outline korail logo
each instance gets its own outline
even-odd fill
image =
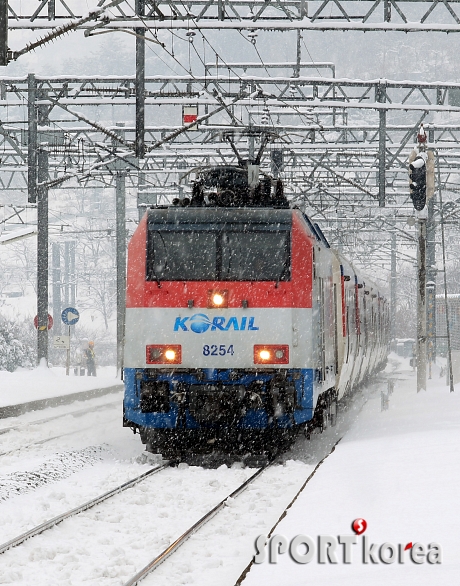
[[[358,559],[365,564],[390,564],[396,562],[403,564],[407,561],[417,564],[442,564],[442,549],[440,544],[433,542],[426,545],[418,542],[398,543],[387,542],[380,544],[371,542],[370,538],[363,535],[367,528],[367,523],[365,519],[360,518],[353,521],[352,526],[355,535],[320,535],[315,538],[307,535],[297,535],[289,541],[284,535],[274,535],[268,538],[262,534],[258,536],[255,543],[256,553],[253,559],[255,564],[260,564],[266,561],[268,552],[268,562],[275,565],[278,561],[278,555],[288,553],[289,557],[297,564],[307,564],[315,560],[320,564],[330,563],[335,564],[339,563],[352,564],[354,551],[358,553]]]
[[[174,331],[190,331],[197,334],[206,333],[210,328],[212,332],[217,330],[224,331],[228,331],[231,329],[235,331],[255,331],[260,329],[255,324],[255,318],[244,316],[240,318],[233,316],[226,318],[222,316],[213,317],[212,321],[206,314],[198,313],[190,317],[176,317],[174,325]]]

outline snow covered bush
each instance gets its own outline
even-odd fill
[[[32,367],[35,361],[35,349],[30,347],[28,332],[24,328],[25,324],[12,321],[0,316],[0,370],[5,370],[12,372],[19,367]]]

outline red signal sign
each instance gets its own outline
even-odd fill
[[[191,124],[197,120],[198,116],[198,106],[196,105],[192,105],[190,106],[184,106],[183,109],[183,123],[184,125],[189,124]],[[189,129],[189,130],[193,130],[198,129],[196,128],[198,127],[194,126]]]
[[[49,314],[48,313],[47,325],[38,327],[38,315],[35,316],[34,321],[34,325],[36,329],[44,330],[45,329],[49,330],[52,328],[53,324],[53,319],[51,315]]]

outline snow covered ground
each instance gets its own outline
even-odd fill
[[[280,555],[276,564],[264,563],[253,566],[242,584],[246,586],[259,585],[294,585],[314,583],[342,586],[361,584],[415,586],[456,583],[460,574],[460,537],[457,526],[460,513],[458,490],[460,463],[460,386],[451,394],[437,368],[426,392],[416,393],[415,377],[404,360],[405,371],[398,375],[395,390],[390,399],[389,410],[381,412],[379,395],[371,396],[355,424],[307,485],[284,519],[277,526],[274,534],[283,535],[289,540],[302,533],[316,539],[320,535],[350,535],[352,520],[363,517],[368,523],[365,533],[371,543],[380,545],[386,542],[396,544],[421,543],[426,547],[434,541],[442,547],[442,564],[414,563],[409,559],[409,550],[405,554],[405,563],[362,563],[362,537],[358,537],[358,544],[354,546],[352,564],[343,564],[340,550],[337,564],[319,564],[317,556],[308,564],[297,564],[286,554]],[[395,365],[397,360],[393,355],[392,360]]]
[[[99,367],[96,377],[74,376],[72,371],[69,377],[65,375],[65,369],[60,367],[47,368],[39,366],[32,370],[23,369],[12,373],[5,371],[0,371],[0,407],[19,404],[40,399],[45,399],[94,389],[110,387],[121,383],[120,379],[116,377],[116,367]]]
[[[309,441],[302,437],[277,465],[272,466],[142,583],[166,585],[188,584],[233,586],[254,556],[256,536],[267,535],[276,524],[274,533],[285,537],[351,534],[351,522],[357,518],[365,518],[368,524],[365,534],[372,543],[440,543],[443,553],[443,564],[412,564],[406,551],[406,564],[362,564],[360,547],[356,544],[352,564],[343,564],[340,552],[338,564],[296,564],[287,553],[279,556],[277,564],[252,565],[242,585],[297,585],[311,582],[346,585],[359,583],[404,585],[454,583],[459,570],[455,553],[460,541],[455,523],[459,513],[457,482],[459,460],[460,390],[451,395],[436,369],[427,391],[416,394],[414,374],[405,361],[392,356],[386,374],[397,381],[388,411],[381,411],[380,391],[387,387],[383,378],[361,391],[340,415],[337,426],[314,436]],[[0,556],[0,584],[116,586],[125,582],[225,496],[232,492],[254,470],[223,466],[214,471],[183,465],[175,469],[165,470],[103,504],[61,524]],[[7,444],[16,451],[0,457],[0,543],[109,489],[151,468],[141,457],[143,447],[138,437],[121,427],[121,393],[4,420],[1,425],[23,425],[23,429],[0,436],[1,449]],[[283,512],[322,459],[340,437],[344,437],[317,470],[280,523]],[[34,426],[27,425],[33,420],[57,414],[68,413],[65,417]],[[92,405],[96,409],[76,417],[69,412]],[[23,485],[30,472],[46,481]],[[57,474],[45,477],[52,468]],[[49,442],[33,444],[49,437]]]

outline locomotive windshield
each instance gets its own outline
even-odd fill
[[[290,237],[291,219],[289,210],[284,211],[281,218],[270,218],[274,210],[259,210],[255,213],[238,214],[238,210],[189,210],[173,210],[173,216],[158,218],[154,212],[162,212],[166,210],[151,210],[147,241],[147,280],[160,281],[204,281],[290,281]],[[275,217],[282,210],[276,210]],[[266,211],[270,214],[264,217]]]

